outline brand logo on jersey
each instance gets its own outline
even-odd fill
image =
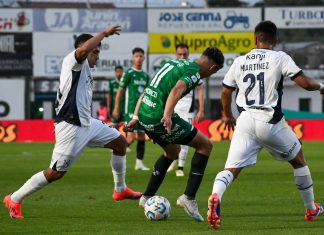
[[[251,55],[246,55],[246,59],[248,60],[252,60],[259,59],[260,61],[264,59],[265,58],[265,54],[249,54]]]

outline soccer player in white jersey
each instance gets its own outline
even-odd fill
[[[194,90],[193,90],[179,100],[175,107],[174,111],[183,119],[187,121],[192,125],[194,118],[198,121],[198,122],[202,120],[205,116],[204,111],[204,93],[202,80],[200,84],[196,89],[197,89],[199,108],[197,113],[195,118],[194,108],[194,102],[195,98],[194,94]],[[178,160],[175,160],[169,168],[168,172],[174,169],[178,165],[176,172],[176,176],[180,177],[184,177],[184,167],[187,157],[189,149],[189,146],[185,145],[181,145],[181,149],[180,151]],[[188,59],[189,55],[189,48],[187,44],[181,43],[176,45],[176,59]]]
[[[87,34],[83,34],[78,37],[75,42],[75,50],[70,53],[64,58],[61,72],[59,89],[57,95],[56,109],[55,130],[56,143],[54,148],[50,165],[46,170],[38,172],[29,179],[23,186],[13,193],[6,196],[3,201],[9,212],[10,217],[19,219],[23,218],[21,208],[23,199],[46,186],[50,183],[63,177],[70,167],[79,157],[86,146],[95,147],[109,148],[113,150],[111,160],[111,164],[115,186],[113,194],[113,199],[117,201],[125,199],[137,199],[141,197],[142,193],[134,191],[127,187],[125,182],[126,164],[126,158],[125,154],[127,144],[125,139],[117,130],[102,122],[91,117],[91,110],[93,78],[89,69],[94,67],[99,57],[101,41],[106,37],[111,36],[115,34],[119,35],[121,29],[119,25],[108,28],[94,36]]]
[[[305,220],[309,221],[314,220],[323,213],[323,205],[314,202],[313,184],[310,171],[305,161],[300,142],[292,130],[285,122],[281,108],[281,103],[283,91],[283,79],[291,79],[299,86],[309,91],[320,91],[320,94],[324,94],[324,85],[311,78],[307,77],[286,52],[273,50],[277,41],[277,26],[270,21],[262,21],[255,28],[255,48],[245,55],[236,58],[223,80],[223,88],[221,96],[224,110],[224,119],[226,128],[231,129],[236,125],[224,170],[218,173],[215,179],[211,195],[208,200],[208,220],[212,228],[217,229],[221,223],[220,206],[223,194],[233,180],[237,178],[242,169],[256,164],[258,154],[264,147],[275,159],[289,162],[293,169],[294,179],[306,209]],[[232,92],[238,88],[236,103],[239,108],[240,114],[236,121],[231,110]]]

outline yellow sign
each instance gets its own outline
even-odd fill
[[[215,46],[219,48],[223,53],[245,53],[249,51],[254,48],[254,36],[253,32],[217,32],[213,33],[149,33],[149,49],[150,53],[175,53],[175,46],[180,43],[186,43],[189,47],[191,53],[202,53],[207,47],[211,46]]]

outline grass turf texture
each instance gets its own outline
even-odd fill
[[[31,196],[24,201],[23,212],[25,219],[21,220],[10,219],[7,211],[2,204],[0,208],[0,234],[78,234],[201,234],[294,234],[322,234],[324,230],[324,216],[312,222],[306,222],[303,217],[305,212],[300,196],[295,186],[292,171],[289,164],[275,161],[267,152],[262,151],[258,159],[257,166],[244,170],[237,181],[232,184],[223,197],[222,206],[222,214],[223,218],[222,227],[216,231],[211,230],[207,222],[198,223],[188,217],[182,208],[176,208],[176,199],[184,192],[193,151],[191,149],[189,158],[185,167],[185,177],[176,177],[174,171],[167,174],[165,179],[157,194],[165,197],[170,201],[172,209],[170,218],[166,221],[152,222],[147,220],[144,215],[143,209],[139,207],[137,201],[128,201],[116,202],[111,198],[113,186],[111,168],[109,164],[111,152],[104,149],[92,149],[88,148],[63,179],[56,182]],[[0,193],[1,201],[6,194],[14,191],[35,173],[48,167],[52,151],[53,144],[28,143],[24,144],[10,143],[0,143]],[[224,167],[229,142],[215,143],[197,198],[201,214],[206,218],[207,199],[211,192],[215,175]],[[310,167],[315,187],[315,196],[317,201],[324,202],[323,159],[324,145],[320,142],[305,142],[303,145],[306,158]],[[127,184],[132,188],[141,191],[145,190],[151,171],[144,172],[134,170],[136,142],[127,157]],[[145,164],[151,168],[162,151],[159,146],[148,142],[146,146]]]

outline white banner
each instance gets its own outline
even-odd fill
[[[265,8],[265,20],[270,20],[276,24],[278,28],[324,28],[324,7],[278,7],[274,8]]]
[[[23,120],[25,117],[25,80],[23,79],[0,79],[0,120]]]
[[[173,54],[150,54],[149,57],[149,73],[151,77],[160,69],[162,64],[166,61],[173,59],[175,59],[175,55]],[[226,73],[236,57],[240,55],[239,54],[231,53],[228,53],[224,54],[225,59],[224,66],[224,67],[211,77],[221,77],[225,76]],[[201,54],[190,54],[189,59],[193,60],[198,59]]]
[[[12,9],[0,8],[0,32],[32,32],[33,30],[33,11],[30,9]]]
[[[61,66],[63,58],[70,52],[74,50],[74,38],[78,36],[78,33],[47,33],[37,32],[33,34],[33,44],[34,54],[33,58],[34,70],[34,76],[39,77],[45,76],[50,77],[58,77],[60,74]],[[130,67],[131,65],[132,49],[136,47],[141,47],[146,52],[148,44],[148,41],[146,33],[123,33],[118,36],[113,36],[103,40],[100,54],[100,58],[93,72],[94,76],[114,77],[114,67],[117,65],[121,65],[125,67]],[[143,70],[146,71],[146,64],[144,61]]]
[[[211,8],[207,9],[148,9],[148,32],[200,32],[223,31],[254,31],[255,25],[261,21],[261,8]]]

